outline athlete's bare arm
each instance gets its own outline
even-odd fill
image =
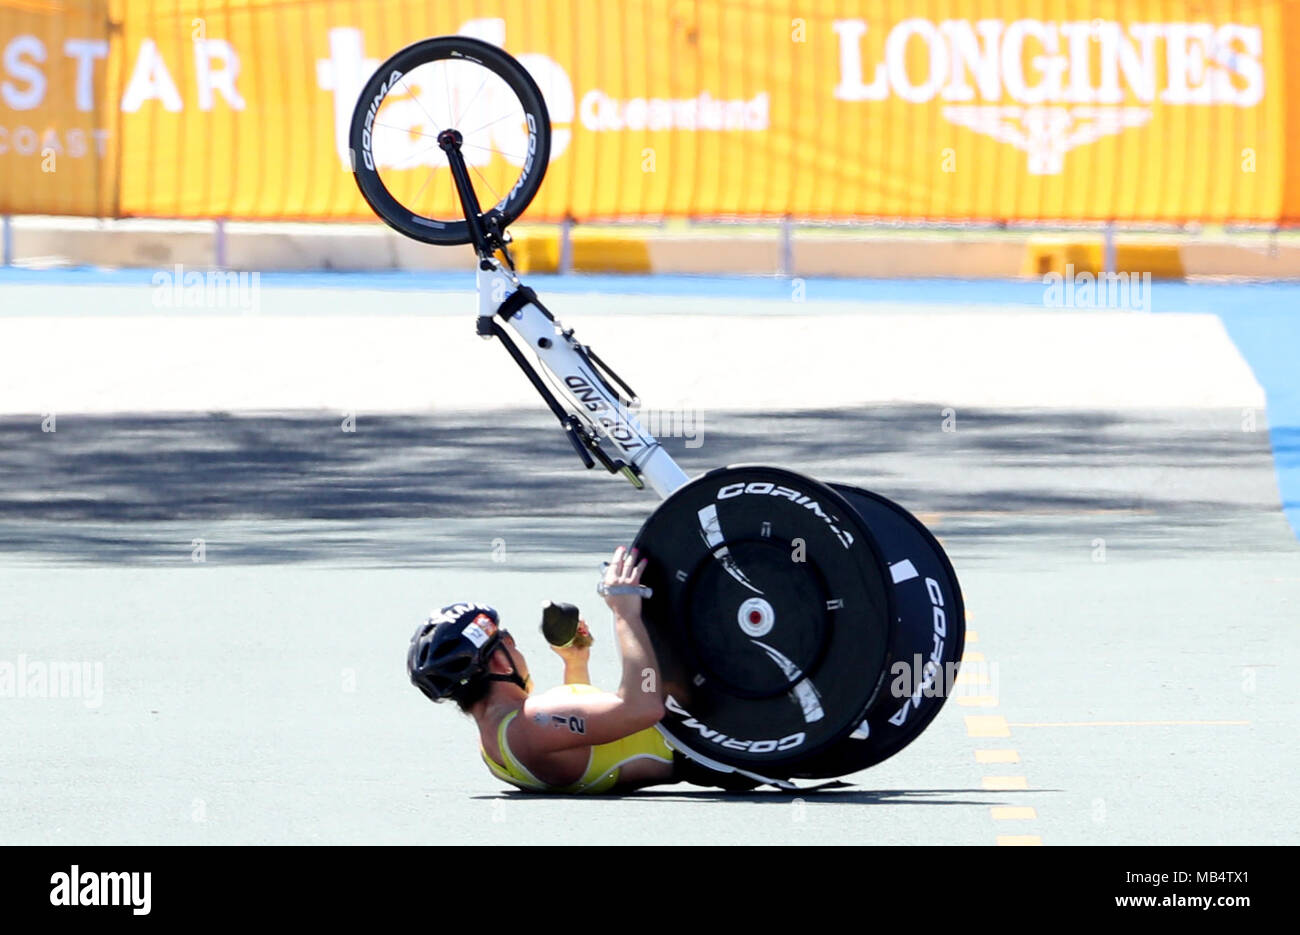
[[[614,613],[616,636],[623,662],[622,680],[617,691],[575,696],[543,694],[528,697],[523,706],[523,716],[511,724],[511,742],[538,755],[611,742],[654,725],[663,717],[664,711],[657,661],[641,616],[641,596],[634,594],[607,594],[606,601]],[[620,546],[606,571],[605,584],[610,585],[638,585],[647,562],[639,560],[635,550],[629,551]]]
[[[549,647],[562,659],[564,666],[563,685],[578,684],[591,684],[589,672],[589,660],[592,642],[590,631],[585,621],[580,619],[575,642],[567,646],[553,646]]]

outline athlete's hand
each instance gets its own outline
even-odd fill
[[[585,621],[580,619],[575,640],[569,646],[553,646],[549,647],[564,661],[566,667],[572,664],[578,664],[585,665],[589,658],[592,644],[594,639]]]
[[[605,571],[604,583],[607,587],[618,586],[638,586],[648,561],[643,558],[638,562],[638,551],[620,546],[615,551],[612,559]],[[616,615],[626,619],[640,619],[642,598],[638,592],[605,595],[606,603]]]

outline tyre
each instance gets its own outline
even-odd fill
[[[880,495],[858,487],[830,484],[853,508],[870,531],[890,572],[890,584],[896,616],[890,634],[888,687],[868,710],[862,728],[800,764],[797,775],[808,779],[841,776],[870,767],[898,753],[922,734],[957,688],[954,683],[964,651],[966,629],[963,598],[958,578],[942,546],[918,519],[901,506]]]
[[[470,244],[470,231],[438,133],[456,129],[463,140],[461,147],[486,228],[504,228],[519,217],[539,190],[548,163],[551,132],[546,105],[537,84],[518,61],[495,45],[463,36],[443,36],[414,43],[389,58],[365,84],[351,119],[350,145],[353,173],[364,199],[384,222],[409,238],[436,245]]]

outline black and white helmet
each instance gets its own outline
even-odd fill
[[[467,687],[481,679],[513,681],[526,689],[525,681],[515,672],[505,676],[488,674],[488,662],[499,645],[510,655],[501,642],[507,632],[499,626],[499,612],[488,606],[465,602],[445,606],[418,627],[410,642],[407,659],[408,674],[413,684],[435,703],[454,698]]]

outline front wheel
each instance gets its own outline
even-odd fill
[[[350,131],[351,165],[362,196],[381,219],[405,236],[434,245],[470,244],[472,237],[446,156],[436,139],[445,130],[457,130],[474,191],[480,205],[492,205],[480,214],[485,227],[502,229],[519,217],[537,193],[546,170],[550,149],[550,122],[544,99],[535,81],[516,59],[490,43],[462,36],[443,36],[414,43],[389,58],[366,83],[354,111]]]

